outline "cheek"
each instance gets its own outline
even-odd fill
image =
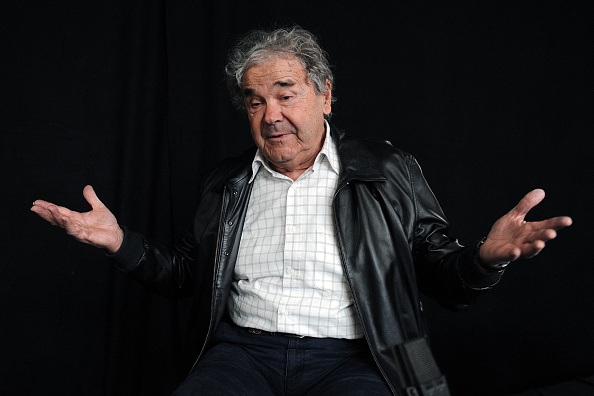
[[[259,135],[260,135],[261,129],[261,117],[260,117],[256,114],[248,114],[248,121],[250,125],[251,133],[254,139]]]
[[[259,132],[253,129],[252,128],[251,133],[252,139],[256,145],[260,148],[261,148],[264,142],[264,140]]]
[[[248,121],[252,128],[254,127],[256,120],[257,122],[258,114],[256,113],[249,113],[248,111],[247,115]]]
[[[266,142],[266,140],[262,137],[261,128],[259,128],[259,124],[253,125],[252,123],[251,131],[251,135],[252,139],[255,144],[259,149],[264,150]]]

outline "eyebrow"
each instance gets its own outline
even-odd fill
[[[278,81],[274,83],[275,86],[286,87],[290,87],[295,85],[296,83],[293,81]]]
[[[281,87],[291,87],[297,84],[293,81],[279,80],[281,81],[277,81],[272,85],[276,86]],[[243,88],[243,93],[244,97],[248,97],[254,95],[256,91],[252,88],[245,88],[244,90]]]

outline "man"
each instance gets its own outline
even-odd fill
[[[444,382],[417,364],[432,367],[433,363],[423,344],[427,334],[421,315],[419,290],[456,310],[464,307],[498,282],[508,262],[538,254],[559,229],[571,225],[571,218],[559,217],[537,222],[524,222],[525,214],[545,197],[542,189],[529,192],[512,211],[497,221],[486,238],[472,247],[462,247],[449,234],[447,221],[413,157],[384,142],[361,140],[345,135],[327,122],[331,113],[333,79],[325,54],[309,31],[294,29],[251,33],[232,51],[227,68],[233,99],[246,109],[256,149],[222,163],[205,179],[192,230],[171,249],[120,226],[89,185],[82,191],[93,210],[81,214],[38,199],[31,210],[81,241],[106,249],[123,271],[161,294],[196,297],[198,357],[189,377],[178,387],[177,394],[297,394],[414,394],[426,388],[433,394],[448,394]]]

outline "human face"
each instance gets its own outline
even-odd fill
[[[251,67],[244,74],[242,88],[253,140],[273,169],[285,174],[295,180],[304,171],[311,166],[322,147],[325,135],[324,115],[330,114],[331,108],[331,84],[327,82],[327,93],[317,94],[312,86],[307,80],[306,70],[296,58],[274,57],[265,62]]]

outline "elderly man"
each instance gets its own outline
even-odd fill
[[[161,294],[180,296],[193,295],[197,300],[195,340],[197,360],[187,379],[177,389],[178,394],[254,395],[447,394],[447,388],[426,347],[419,292],[423,292],[456,310],[469,305],[477,296],[497,284],[508,262],[538,254],[559,229],[572,224],[567,216],[536,222],[524,222],[525,214],[545,197],[543,190],[533,190],[494,225],[487,237],[470,247],[463,247],[449,234],[448,225],[414,158],[387,143],[350,137],[326,122],[331,113],[333,77],[325,54],[311,34],[299,28],[252,32],[232,50],[227,68],[233,100],[246,110],[256,148],[220,164],[204,181],[192,229],[171,249],[120,226],[89,185],[82,192],[93,210],[81,214],[38,199],[31,210],[81,241],[106,249],[123,271]]]

